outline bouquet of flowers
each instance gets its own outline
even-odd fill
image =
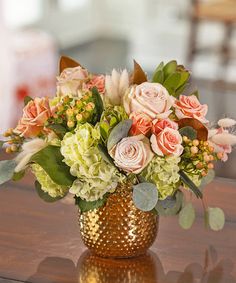
[[[193,194],[202,200],[207,225],[214,230],[221,230],[224,224],[224,214],[221,208],[207,207],[203,197],[203,189],[214,177],[214,161],[226,161],[228,156],[236,142],[235,129],[236,121],[229,118],[220,119],[216,125],[210,124],[206,117],[208,106],[199,102],[198,91],[183,95],[190,78],[190,72],[183,66],[174,61],[159,64],[150,80],[139,64],[134,61],[134,72],[112,70],[110,75],[95,75],[70,58],[62,57],[60,63],[60,74],[57,78],[57,92],[54,98],[35,98],[25,97],[25,104],[22,117],[14,129],[10,129],[3,135],[7,138],[0,142],[5,148],[7,153],[17,153],[16,157],[0,162],[0,184],[10,180],[20,180],[29,168],[36,177],[35,187],[38,194],[44,201],[51,202],[64,198],[68,193],[73,194],[81,213],[98,208],[104,205],[108,196],[115,192],[118,184],[127,183],[132,185],[134,203],[138,209],[161,215],[179,215],[179,223],[185,229],[191,228],[195,218],[194,208],[188,196]]]

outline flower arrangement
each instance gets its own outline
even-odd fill
[[[194,195],[202,200],[207,225],[214,230],[221,230],[224,224],[224,212],[219,208],[207,207],[203,196],[204,188],[214,177],[214,162],[219,160],[226,161],[236,141],[234,133],[236,121],[228,118],[222,119],[212,127],[206,117],[208,106],[199,102],[198,91],[188,94],[183,94],[190,78],[190,72],[183,66],[174,61],[165,64],[161,63],[154,72],[152,79],[148,80],[147,75],[135,60],[133,72],[113,70],[110,75],[93,75],[78,63],[67,57],[62,57],[60,63],[60,74],[57,78],[57,94],[52,98],[45,97],[32,99],[26,96],[22,117],[14,129],[10,129],[3,135],[7,138],[0,145],[5,144],[6,153],[18,153],[13,159],[0,161],[0,184],[12,179],[19,180],[24,176],[26,170],[30,169],[36,177],[35,188],[40,197],[46,201],[51,202],[61,199],[69,193],[73,194],[76,202],[82,213],[103,206],[108,196],[115,192],[119,183],[130,183],[133,188],[133,201],[138,209],[161,215],[179,215],[179,223],[185,229],[191,228],[195,218],[195,211],[188,195]]]

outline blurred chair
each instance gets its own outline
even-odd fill
[[[207,22],[214,22],[223,23],[225,31],[223,41],[220,50],[220,58],[221,62],[222,70],[228,65],[230,58],[230,41],[232,34],[234,26],[236,23],[236,0],[192,0],[191,21],[191,27],[187,60],[188,65],[192,64],[196,54],[203,49],[198,48],[196,43],[197,43],[198,24],[204,21]]]

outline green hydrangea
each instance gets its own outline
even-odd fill
[[[129,118],[122,106],[110,106],[106,108],[102,115],[100,122],[100,130],[102,138],[105,142],[106,142],[112,129],[121,121],[122,121]]]
[[[177,190],[180,183],[180,178],[178,173],[179,171],[179,167],[178,165],[180,161],[180,158],[175,156],[163,157],[155,156],[145,169],[143,171],[141,174],[145,179],[146,180],[153,183],[157,186],[160,200],[161,199],[165,199],[167,196],[171,196]]]
[[[64,137],[61,143],[61,152],[64,157],[64,161],[70,168],[70,173],[78,178],[74,183],[70,191],[85,200],[92,201],[99,199],[107,192],[115,188],[118,182],[122,181],[122,177],[115,167],[103,160],[97,147],[100,137],[99,130],[87,123],[78,126],[74,133],[67,133]]]
[[[68,189],[69,188],[58,185],[52,181],[52,180],[40,165],[36,164],[32,164],[31,167],[34,174],[36,178],[41,185],[41,189],[46,192],[52,197],[54,198],[57,197],[62,197],[67,193]]]

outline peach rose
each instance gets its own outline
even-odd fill
[[[164,119],[168,117],[171,113],[171,108],[173,105],[175,100],[174,97],[170,96],[168,92],[165,87],[158,83],[145,82],[136,86],[132,86],[126,93],[123,99],[124,107],[127,113],[129,114],[133,112],[139,112],[147,114],[150,118],[154,119],[156,118],[160,119]]]
[[[150,139],[152,148],[155,153],[160,156],[170,155],[179,156],[182,154],[183,150],[182,142],[182,138],[178,131],[178,130],[173,129],[168,127],[163,130],[157,135],[153,134]]]
[[[157,119],[152,122],[152,133],[156,135],[156,136],[163,130],[168,127],[168,128],[172,128],[173,129],[178,130],[178,124],[173,121],[169,119],[159,120]]]
[[[134,112],[130,114],[129,118],[132,119],[133,123],[131,128],[130,130],[130,134],[134,136],[135,135],[143,134],[144,135],[148,135],[150,132],[152,126],[152,122],[150,118],[150,117],[143,113],[138,113]]]
[[[174,105],[175,109],[175,113],[176,115],[179,119],[186,118],[193,118],[197,119],[201,122],[203,123],[207,123],[208,121],[205,117],[207,113],[208,109],[208,106],[205,104],[200,104],[199,100],[198,99],[195,95],[188,96],[180,95],[179,100],[176,100]]]
[[[78,96],[80,90],[84,88],[83,87],[85,83],[89,78],[89,75],[87,70],[82,68],[83,67],[77,66],[79,67],[71,68],[67,68],[63,70],[63,71],[58,78],[57,76],[57,91],[58,95],[62,96],[69,95],[74,96]]]
[[[99,93],[104,94],[105,90],[105,76],[103,75],[94,75],[87,85],[88,88],[91,89],[94,87],[97,87]]]
[[[110,152],[111,155],[114,159],[115,164],[121,169],[125,171],[125,172],[138,174],[146,167],[153,157],[153,153],[151,150],[149,140],[143,135],[139,135],[131,137],[123,138],[118,144],[114,146]]]
[[[35,99],[31,101],[24,107],[23,111],[23,115],[14,131],[15,132],[26,138],[31,138],[35,137],[43,130],[45,122],[52,116],[52,112],[49,105],[49,101],[48,98],[35,98]]]

